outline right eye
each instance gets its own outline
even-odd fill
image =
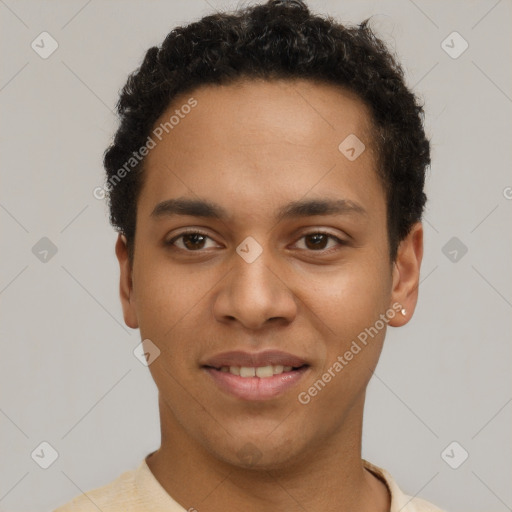
[[[175,236],[170,240],[165,242],[165,245],[182,250],[188,252],[197,252],[204,248],[207,239],[213,241],[206,233],[196,230],[188,230],[190,231],[183,232]],[[180,243],[176,242],[180,241]]]

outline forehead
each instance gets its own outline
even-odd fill
[[[368,108],[357,96],[337,86],[303,80],[283,80],[267,81],[245,79],[225,86],[212,85],[202,86],[176,98],[156,123],[153,132],[156,145],[146,157],[144,168],[145,177],[140,207],[147,212],[158,202],[179,196],[210,196],[219,203],[228,196],[234,206],[237,198],[248,205],[262,205],[292,199],[296,200],[308,193],[335,196],[339,193],[356,202],[374,202],[382,191],[376,173],[376,152],[374,148],[371,117]],[[353,160],[353,152],[362,153]]]
[[[289,143],[298,147],[312,145],[337,148],[336,142],[345,135],[356,134],[371,146],[372,121],[369,109],[355,93],[334,85],[306,80],[266,80],[245,78],[228,85],[204,85],[186,94],[178,95],[154,126],[164,125],[172,115],[183,111],[179,119],[174,115],[174,122],[179,121],[169,132],[182,142],[195,130],[194,141],[199,138],[202,146],[213,146],[231,141],[246,148],[258,144]],[[190,110],[187,106],[192,97],[198,104]],[[180,144],[184,150],[187,144]],[[207,137],[201,137],[207,131]]]

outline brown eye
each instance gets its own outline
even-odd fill
[[[180,249],[190,252],[197,252],[205,248],[208,240],[214,241],[210,237],[203,233],[196,231],[192,231],[188,232],[182,233],[181,234],[173,238],[167,242],[165,242],[166,245]]]
[[[183,243],[186,248],[190,250],[194,250],[203,248],[205,241],[206,237],[200,234],[188,234],[182,236],[183,240]]]
[[[328,253],[332,250],[336,250],[336,246],[345,245],[345,242],[337,237],[329,233],[319,232],[315,232],[303,235],[300,240],[304,240],[304,247],[298,247],[308,251],[324,252]],[[328,248],[329,241],[336,242]]]
[[[316,250],[318,249],[322,250],[323,248],[324,250],[329,238],[330,237],[322,233],[317,233],[315,234],[307,235],[304,237],[306,241],[306,246],[310,249]]]

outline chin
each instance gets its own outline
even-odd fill
[[[281,468],[290,466],[290,461],[298,456],[300,451],[300,447],[292,444],[289,439],[281,438],[270,441],[267,432],[259,437],[253,435],[244,439],[239,438],[235,439],[227,439],[223,451],[219,451],[219,445],[217,444],[211,448],[211,452],[218,458],[230,465],[239,468],[254,470],[276,470]]]

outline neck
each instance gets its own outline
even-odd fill
[[[336,431],[301,453],[296,454],[285,463],[256,469],[240,467],[215,457],[188,434],[176,420],[168,407],[160,399],[160,411],[162,438],[161,447],[146,460],[151,472],[170,496],[187,510],[218,512],[240,509],[249,512],[258,512],[270,510],[340,512],[388,512],[390,508],[390,496],[385,484],[364,468],[361,458],[362,417],[364,402],[364,396],[362,403],[355,406],[346,420]]]

